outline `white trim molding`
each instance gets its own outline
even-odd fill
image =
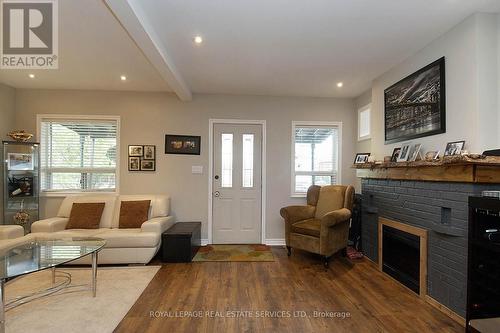
[[[116,137],[116,156],[115,179],[115,191],[76,191],[72,190],[60,191],[42,191],[40,187],[40,197],[65,197],[74,194],[100,194],[104,195],[109,194],[120,194],[120,189],[121,151],[121,116],[111,115],[80,115],[70,114],[72,115],[64,114],[36,114],[36,141],[42,145],[41,138],[41,123],[43,119],[56,119],[79,120],[111,120],[116,121],[117,134]],[[38,186],[41,186],[40,181]]]
[[[357,129],[357,133],[358,141],[362,141],[366,140],[371,139],[371,131],[372,133],[371,126],[371,103],[368,104],[358,109],[357,114],[357,125],[358,123]],[[360,134],[361,124],[361,113],[366,111],[369,111],[369,122],[368,120],[369,131],[368,135],[361,136]]]
[[[291,171],[290,196],[293,198],[306,198],[306,193],[295,192],[295,176],[300,173],[295,171],[295,128],[299,126],[313,126],[331,128],[337,128],[338,132],[338,140],[337,163],[338,168],[336,174],[337,184],[342,184],[342,128],[343,124],[342,122],[320,121],[292,121],[291,140],[291,154],[290,167]],[[313,173],[316,175],[332,175],[332,172],[324,172],[318,171]],[[304,174],[311,174],[309,172]]]
[[[208,221],[207,225],[208,231],[208,244],[212,244],[213,236],[213,194],[212,196],[213,188],[213,154],[214,148],[213,146],[214,124],[237,124],[260,125],[262,126],[262,152],[261,189],[261,243],[264,243],[266,232],[266,195],[267,189],[266,180],[267,176],[266,171],[266,155],[267,157],[266,149],[267,145],[266,140],[266,120],[253,120],[231,119],[209,119],[209,144],[208,189]]]
[[[264,244],[270,246],[286,246],[285,239],[265,239],[265,240]]]

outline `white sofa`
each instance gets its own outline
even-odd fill
[[[146,264],[152,259],[159,249],[161,244],[161,234],[174,223],[174,218],[169,216],[170,198],[164,195],[77,195],[67,197],[63,200],[56,217],[38,221],[33,223],[31,228],[32,234],[47,233],[54,237],[98,237],[106,240],[106,247],[100,251],[98,259],[99,264]],[[98,229],[65,229],[69,219],[73,203],[96,203],[104,201],[105,205]],[[149,220],[143,223],[140,228],[133,228],[119,229],[120,206],[122,201],[137,201],[139,200],[150,200]],[[90,257],[86,257],[71,263],[76,264],[90,264]]]

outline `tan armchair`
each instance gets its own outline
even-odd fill
[[[288,254],[290,256],[292,248],[296,248],[319,254],[323,257],[325,267],[327,267],[329,259],[332,255],[341,250],[345,253],[347,246],[351,214],[354,197],[354,188],[351,186],[339,186],[333,185],[321,187],[313,185],[308,189],[307,196],[307,205],[303,206],[289,206],[281,209],[280,212],[285,221],[285,235]]]

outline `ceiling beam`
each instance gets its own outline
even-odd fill
[[[133,40],[149,61],[157,70],[164,79],[182,101],[192,101],[192,94],[190,89],[168,56],[165,48],[162,44],[150,23],[148,22],[139,6],[135,5],[129,0],[104,0],[105,3]]]

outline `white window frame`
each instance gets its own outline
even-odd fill
[[[371,139],[372,128],[371,127],[371,119],[372,115],[371,108],[371,103],[359,108],[358,111],[357,115],[358,123],[357,131],[358,135],[358,141],[362,141],[366,140]],[[369,111],[369,115],[370,119],[369,124],[369,134],[367,135],[362,136],[360,135],[361,123],[361,113],[367,111]]]
[[[342,128],[343,122],[316,121],[292,121],[291,142],[292,140],[291,155],[291,197],[303,198],[307,196],[307,193],[297,192],[295,190],[295,175],[308,174],[308,172],[295,172],[295,133],[296,127],[307,126],[330,127],[334,127],[338,129],[338,145],[337,160],[338,166],[337,175],[337,183],[342,184]],[[314,172],[314,174],[320,175],[324,174],[327,175],[331,175],[331,172]]]
[[[78,115],[56,114],[37,114],[36,118],[37,124],[37,129],[36,136],[38,142],[41,142],[41,123],[44,118],[56,119],[79,120],[112,120],[116,121],[117,127],[117,133],[116,137],[117,141],[116,158],[115,183],[115,191],[58,191],[54,192],[50,191],[42,191],[40,187],[40,196],[47,197],[65,197],[72,194],[86,194],[90,195],[95,194],[104,195],[108,194],[115,195],[120,193],[120,174],[121,164],[120,153],[121,149],[120,142],[120,136],[121,116],[95,115]]]

